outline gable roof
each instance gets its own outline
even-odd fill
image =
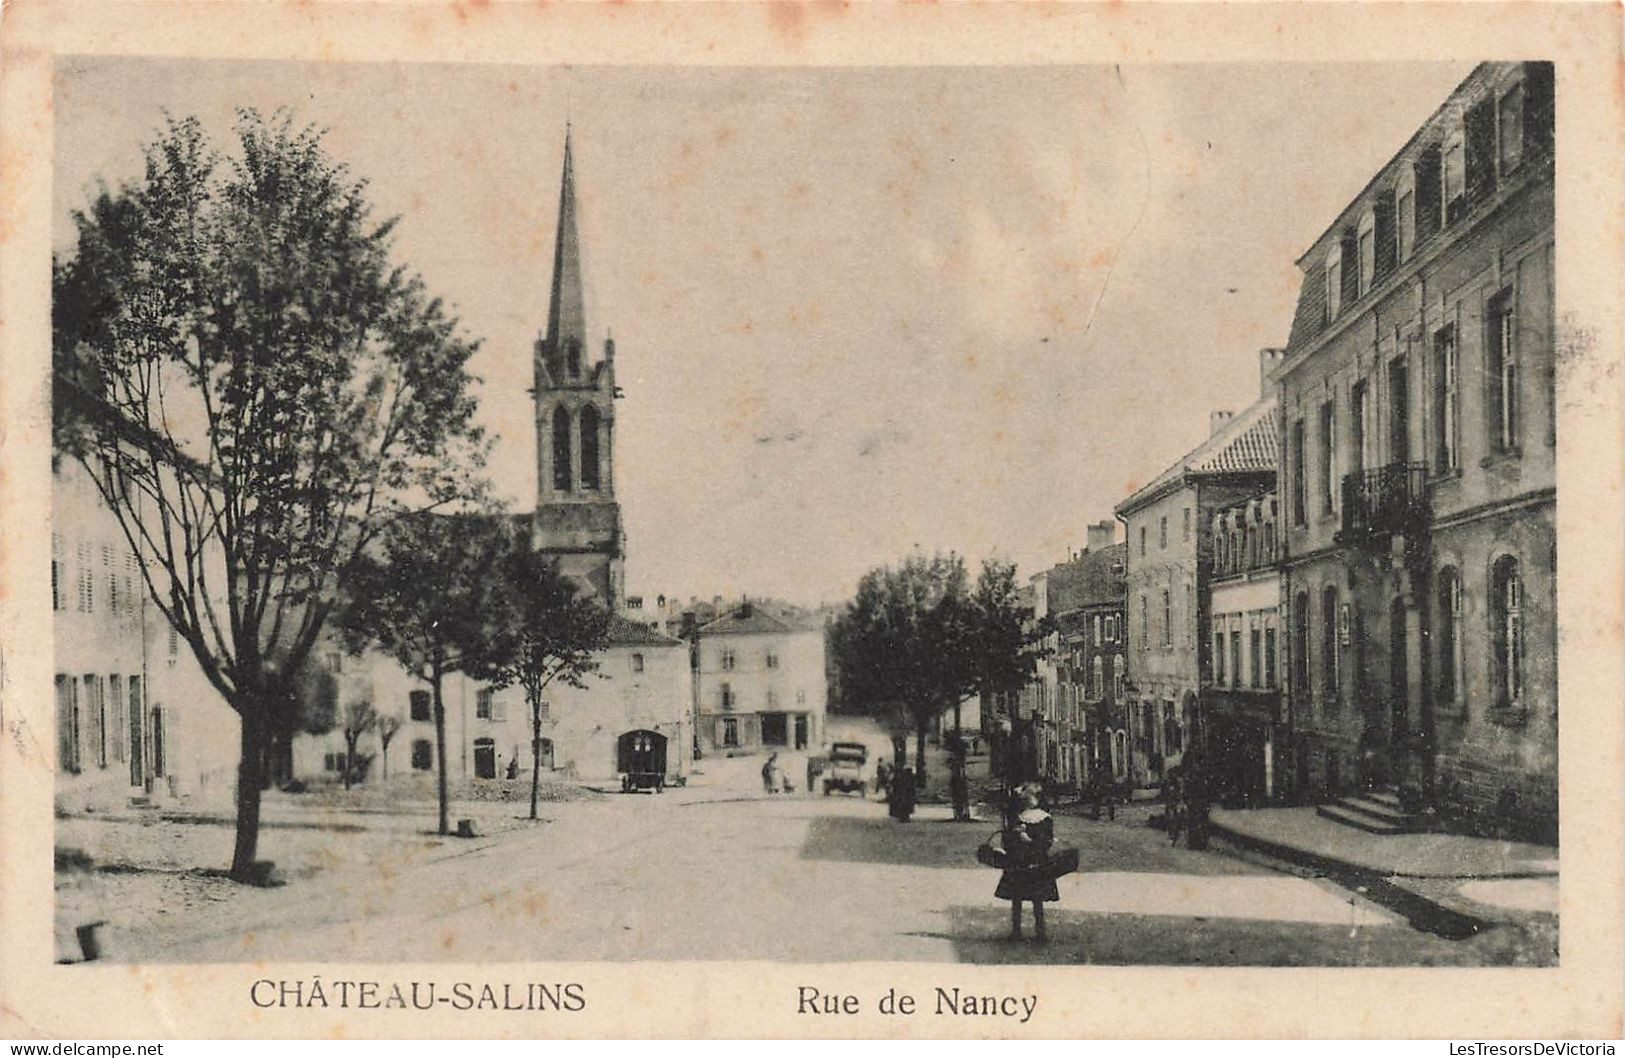
[[[1119,542],[1096,551],[1087,551],[1075,559],[1052,568],[1047,579],[1048,611],[1057,616],[1088,606],[1121,602],[1126,593],[1125,564],[1127,553],[1127,542]]]
[[[1278,465],[1276,399],[1272,396],[1260,400],[1233,418],[1219,430],[1187,453],[1149,483],[1119,503],[1114,511],[1121,515],[1141,507],[1187,476],[1233,473],[1274,473]]]
[[[627,619],[617,614],[611,616],[608,638],[609,646],[652,646],[669,647],[686,645],[683,641],[655,630],[641,623]]]
[[[786,634],[797,630],[789,623],[755,606],[732,609],[720,617],[702,626],[699,630],[700,635],[745,634]]]

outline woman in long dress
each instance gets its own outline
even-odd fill
[[[1054,838],[1054,819],[1041,808],[1037,794],[1029,789],[1015,798],[1008,814],[1003,843],[1010,864],[1002,874],[994,896],[1012,901],[1010,940],[1022,939],[1021,903],[1025,900],[1032,904],[1035,940],[1047,941],[1043,904],[1059,900],[1058,884],[1053,877],[1035,875],[1031,869],[1047,860]]]

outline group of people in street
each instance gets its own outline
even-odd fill
[[[1167,830],[1171,844],[1177,845],[1181,833],[1185,833],[1187,848],[1202,849],[1207,847],[1209,802],[1205,778],[1201,769],[1195,762],[1188,762],[1170,769],[1163,779],[1161,793]]]

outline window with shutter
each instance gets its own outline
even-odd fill
[[[1423,149],[1419,154],[1414,167],[1415,211],[1414,215],[1416,242],[1419,246],[1440,229],[1442,218],[1441,180],[1442,156],[1440,145],[1434,144]]]
[[[1496,121],[1494,101],[1487,99],[1468,109],[1465,118],[1465,145],[1466,191],[1469,199],[1475,201],[1492,192],[1496,184]]]
[[[1390,189],[1380,194],[1374,206],[1374,280],[1381,280],[1393,271],[1397,260],[1395,225],[1395,193]]]
[[[1460,129],[1450,135],[1443,148],[1442,169],[1442,195],[1444,206],[1444,220],[1446,224],[1453,223],[1464,215],[1466,204],[1467,178],[1466,147],[1464,134]]]
[[[1516,171],[1521,162],[1525,143],[1524,126],[1526,103],[1523,83],[1519,82],[1502,94],[1497,103],[1497,141],[1499,172],[1504,176]]]
[[[1356,291],[1357,296],[1363,296],[1371,290],[1376,274],[1376,223],[1374,211],[1367,210],[1360,220],[1357,237],[1358,281]]]

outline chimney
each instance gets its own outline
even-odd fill
[[[1087,526],[1087,551],[1093,553],[1111,546],[1114,542],[1115,537],[1116,523],[1110,520],[1104,520]]]
[[[1273,395],[1275,388],[1270,378],[1271,374],[1281,363],[1284,358],[1285,350],[1280,348],[1265,348],[1260,350],[1260,395],[1262,399]]]
[[[1234,412],[1227,410],[1215,410],[1210,413],[1210,436],[1215,435],[1228,425],[1234,416]]]

